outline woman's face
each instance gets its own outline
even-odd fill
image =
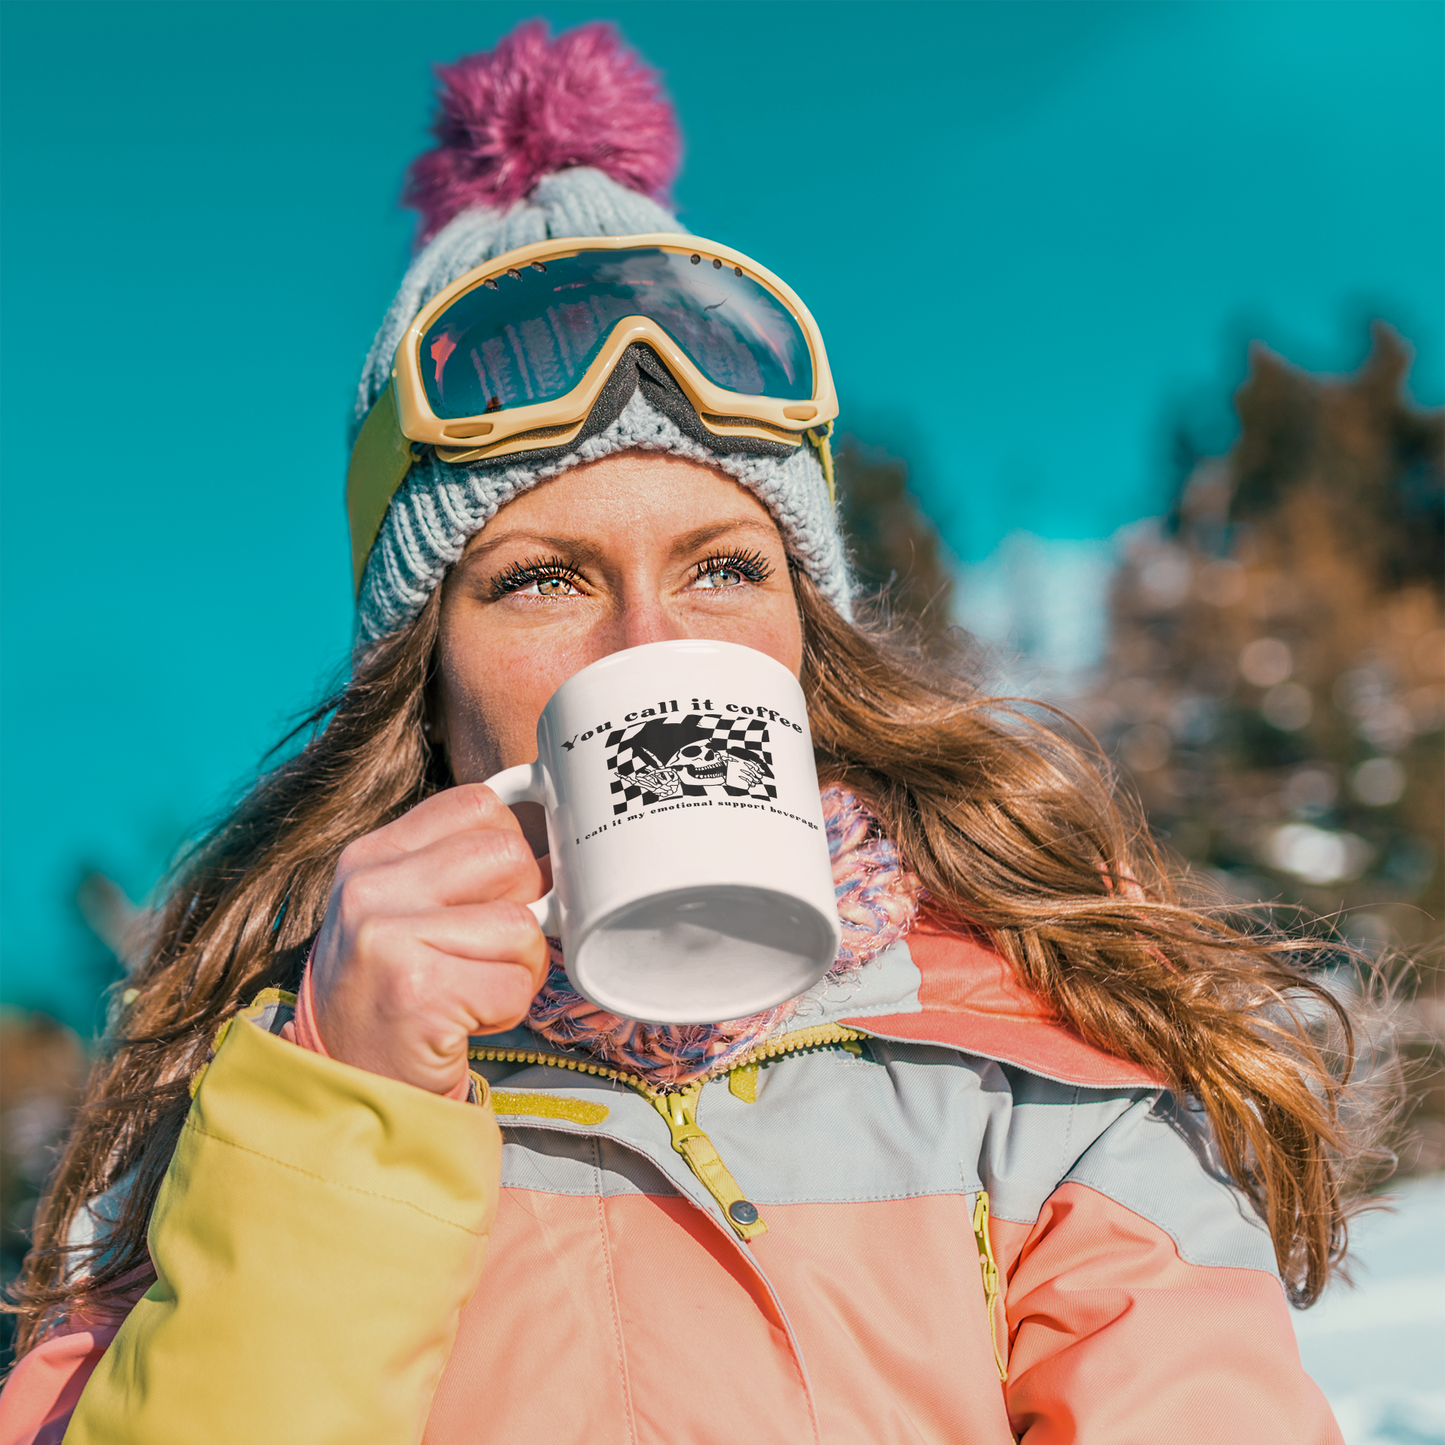
[[[626,452],[572,469],[508,503],[471,542],[443,585],[439,638],[440,726],[456,782],[482,781],[503,768],[535,759],[537,718],[557,687],[589,663],[621,649],[666,639],[707,638],[740,643],[768,654],[798,674],[802,655],[802,632],[781,537],[767,510],[736,482],[707,466],[666,454]]]

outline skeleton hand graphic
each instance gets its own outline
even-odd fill
[[[680,795],[681,787],[678,773],[672,768],[657,768],[632,774],[631,781],[648,791],[653,793],[660,799],[667,799]]]
[[[726,783],[729,788],[744,790],[751,790],[763,776],[763,766],[755,761],[729,756],[726,773]]]

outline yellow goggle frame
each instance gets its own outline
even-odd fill
[[[833,474],[828,435],[839,410],[821,334],[811,313],[781,280],[743,254],[695,236],[651,233],[624,237],[560,238],[512,250],[466,273],[431,300],[412,321],[397,348],[390,381],[366,417],[349,460],[347,495],[355,584],[359,590],[367,559],[392,499],[414,462],[413,443],[431,444],[446,463],[480,461],[569,444],[578,436],[614,367],[630,345],[643,341],[660,356],[708,431],[720,437],[746,437],[798,446],[807,441],[817,449],[832,496]],[[799,326],[809,346],[814,394],[806,402],[749,395],[721,388],[706,377],[671,336],[656,321],[638,315],[618,320],[576,386],[558,398],[467,418],[439,419],[433,412],[422,381],[420,346],[432,323],[460,297],[521,267],[595,250],[625,250],[640,248],[660,249],[738,268],[781,302]]]

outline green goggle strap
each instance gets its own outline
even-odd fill
[[[346,496],[352,548],[354,584],[359,593],[369,553],[379,533],[393,495],[401,485],[414,461],[412,443],[403,435],[399,425],[394,384],[389,382],[367,415],[353,448],[348,469]]]

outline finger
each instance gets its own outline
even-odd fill
[[[414,1030],[421,1020],[445,1018],[453,1024],[472,1023],[489,1028],[508,1027],[521,1020],[548,974],[547,946],[530,911],[512,903],[440,910],[412,917],[375,920],[358,940],[357,961],[371,955],[388,960],[388,986],[383,992],[384,1006],[403,1031]]]
[[[355,851],[368,861],[391,854],[417,851],[441,839],[459,833],[479,829],[494,829],[520,832],[520,826],[510,809],[485,783],[461,784],[439,792],[421,802],[399,818],[352,844],[347,853]]]
[[[540,986],[530,970],[518,964],[479,962],[434,953],[415,944],[416,972],[429,983],[423,1000],[408,1008],[401,997],[387,1000],[390,1017],[384,1020],[388,1032],[400,1033],[407,1029],[432,1036],[434,1051],[444,1055],[454,1047],[464,1048],[467,1038],[517,1027],[526,1017]]]
[[[523,958],[468,958],[434,946],[419,933],[398,928],[395,936],[385,936],[395,919],[375,928],[369,944],[385,953],[385,970],[347,969],[331,980],[319,979],[313,993],[318,1029],[333,1057],[430,1088],[443,1091],[455,1082],[457,1064],[464,1068],[467,1037],[513,1027],[524,1019],[545,975],[536,958],[507,943],[505,927],[488,930],[488,920],[479,919],[474,933],[478,939],[489,933],[498,954],[524,954]]]
[[[414,943],[457,961],[518,964],[533,972],[539,985],[547,973],[548,948],[535,917],[526,906],[508,900],[490,903],[443,908],[368,920],[354,940],[358,956],[397,957]]]
[[[542,896],[542,873],[520,831],[488,829],[447,836],[415,852],[391,854],[378,861],[340,872],[334,901],[342,926],[351,931],[375,915],[407,915],[430,908],[508,900],[524,904]]]

